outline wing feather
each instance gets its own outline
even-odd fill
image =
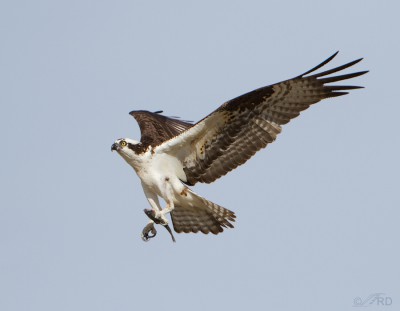
[[[165,152],[175,155],[182,161],[187,178],[187,183],[193,185],[197,182],[210,183],[244,163],[258,151],[274,141],[281,130],[281,126],[298,116],[305,109],[323,99],[347,94],[349,90],[362,88],[358,86],[342,85],[338,86],[325,84],[358,77],[368,71],[363,71],[329,77],[327,75],[341,71],[358,63],[361,59],[356,60],[335,68],[319,73],[309,75],[332,60],[338,54],[336,53],[322,63],[298,77],[268,86],[257,89],[226,102],[216,110],[193,126],[182,132],[178,136],[166,141],[155,149],[159,152]]]
[[[130,114],[135,118],[139,125],[141,132],[141,143],[146,147],[150,145],[154,147],[178,135],[182,132],[193,126],[194,125],[187,121],[183,121],[173,117],[169,117],[159,114],[163,111],[152,112],[141,110],[139,111],[131,111]]]

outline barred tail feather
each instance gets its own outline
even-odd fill
[[[183,195],[186,199],[178,201],[171,214],[174,230],[178,233],[182,232],[187,233],[191,232],[196,233],[200,231],[205,234],[211,233],[216,234],[223,232],[224,228],[233,228],[232,222],[234,222],[236,217],[233,212],[199,196],[193,192],[189,188],[185,188]]]

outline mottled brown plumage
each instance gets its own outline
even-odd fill
[[[174,118],[168,117],[161,115],[162,111],[156,112],[152,112],[141,110],[139,111],[131,111],[130,114],[135,118],[139,125],[141,132],[141,142],[144,147],[146,147],[150,145],[154,147],[178,135],[183,131],[193,126],[193,124]]]
[[[325,61],[307,72],[292,79],[257,89],[233,99],[225,103],[209,115],[194,125],[186,122],[145,111],[135,111],[131,112],[139,124],[142,136],[141,142],[144,149],[151,145],[158,153],[165,153],[177,158],[183,165],[183,169],[186,176],[185,184],[193,185],[198,182],[210,183],[244,163],[258,151],[274,141],[281,130],[281,126],[298,116],[305,109],[323,99],[347,94],[349,90],[360,88],[359,86],[339,85],[327,85],[327,84],[352,78],[365,74],[365,71],[328,77],[327,76],[341,71],[358,63],[360,59],[321,73],[311,74],[332,60],[338,54],[336,53]],[[211,232],[215,234],[222,232],[223,227],[231,227],[235,217],[234,213],[204,199],[207,203],[208,209],[192,208],[181,208],[176,205],[172,215],[175,232]]]

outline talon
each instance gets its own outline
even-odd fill
[[[155,210],[151,209],[144,209],[144,213],[152,220],[155,222],[154,223],[163,225],[164,226],[168,225],[168,220],[166,219],[164,215],[163,215],[160,213],[158,213],[162,215],[159,216],[157,215]]]
[[[159,223],[157,223],[164,226],[168,226],[168,221],[167,219],[163,214],[159,220]]]
[[[157,232],[154,226],[154,223],[150,223],[146,225],[142,231],[142,233],[141,237],[143,241],[148,242],[150,239],[155,237],[157,233]],[[151,231],[152,235],[149,234]]]
[[[164,215],[164,219],[160,218],[162,219],[156,217],[156,213],[157,212],[152,209],[144,209],[144,213],[152,220],[155,222],[153,223],[149,223],[143,230],[142,237],[143,241],[147,241],[151,238],[152,238],[156,235],[156,231],[154,227],[154,223],[159,224],[166,228],[166,229],[170,234],[173,241],[174,242],[176,242],[171,229],[170,228],[166,219]],[[149,237],[148,233],[150,230],[154,235]],[[146,228],[149,228],[152,227],[152,229],[150,229],[145,233]]]

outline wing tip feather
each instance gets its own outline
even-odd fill
[[[306,75],[315,71],[324,66],[337,56],[339,52],[339,50],[322,62],[316,66],[302,74],[298,76],[298,78],[302,77]]]

